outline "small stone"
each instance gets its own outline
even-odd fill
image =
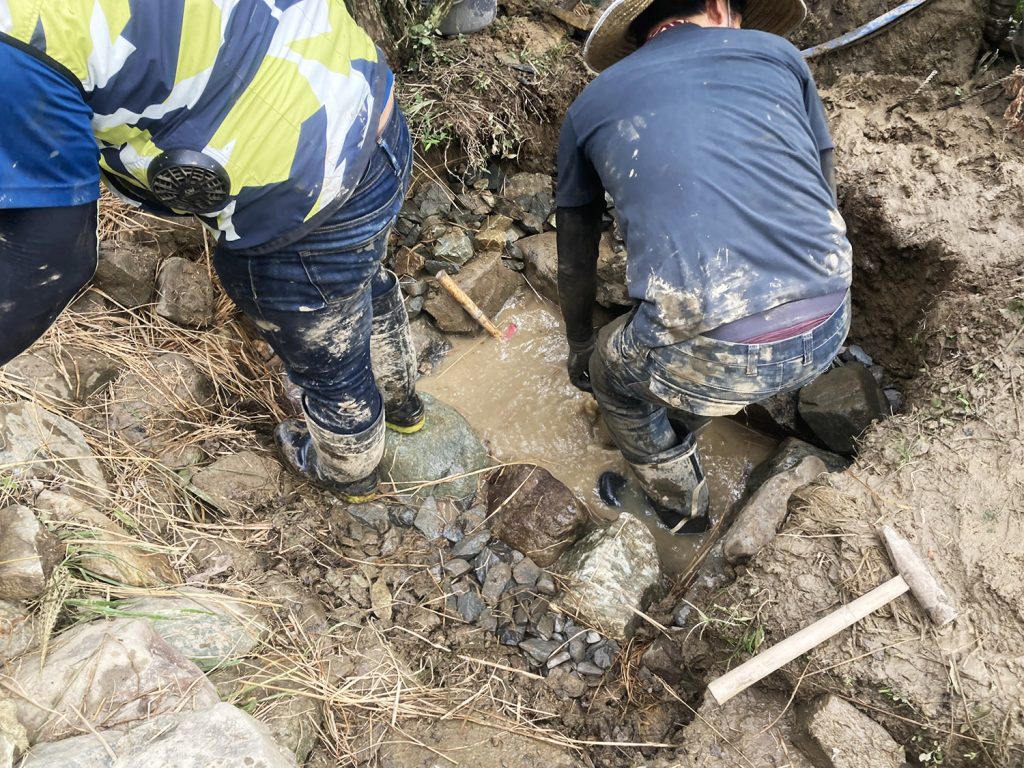
[[[483,252],[492,250],[499,251],[503,250],[505,246],[513,237],[514,222],[510,217],[498,215],[490,219],[483,228],[474,235],[474,245]]]
[[[559,643],[553,641],[536,639],[530,639],[520,642],[519,647],[528,654],[538,663],[545,663],[559,647]]]
[[[475,588],[471,588],[463,594],[459,596],[457,603],[457,611],[467,623],[472,623],[477,621],[481,616],[487,607],[486,604],[477,592]]]
[[[425,280],[420,279],[418,280],[404,280],[400,281],[400,285],[401,289],[405,295],[413,298],[425,296],[428,286]]]
[[[584,675],[595,676],[603,676],[606,670],[594,663],[589,661],[582,661],[577,666],[577,671]]]
[[[491,612],[490,608],[485,608],[481,615],[476,622],[476,626],[488,633],[493,633],[497,631],[498,621],[497,617]]]
[[[398,249],[393,259],[393,268],[396,274],[401,277],[413,277],[421,271],[424,265],[425,259],[418,249],[409,248],[403,246]]]
[[[446,572],[454,579],[472,570],[471,564],[465,560],[460,558],[456,558],[446,562],[444,567]]]
[[[414,525],[428,540],[432,541],[441,537],[445,522],[442,518],[438,506],[437,501],[432,497],[428,497],[421,506],[414,519]]]
[[[425,299],[422,297],[414,297],[405,302],[405,306],[407,314],[410,320],[417,318],[421,313],[425,304]]]
[[[442,270],[451,275],[458,274],[462,269],[459,265],[436,259],[426,259],[424,266],[425,271],[431,275],[435,275]]]
[[[510,622],[505,622],[498,629],[499,642],[504,645],[511,646],[518,646],[523,640],[524,636],[524,632],[522,628],[518,627]]]
[[[555,633],[555,618],[548,613],[543,616],[536,624],[536,631],[544,640],[550,640]]]
[[[594,644],[599,642],[602,640],[602,636],[597,632],[591,630],[586,633],[585,637],[587,644]]]
[[[682,680],[686,671],[686,663],[676,643],[669,637],[659,636],[644,653],[641,659],[641,664],[652,673],[663,679],[670,684],[677,684]]]
[[[535,586],[542,572],[539,566],[529,557],[525,557],[517,563],[513,569],[513,577],[518,584],[529,587]]]
[[[570,661],[571,657],[570,653],[567,651],[562,651],[552,656],[548,660],[546,665],[548,669],[552,669]]]
[[[449,188],[436,180],[428,179],[418,187],[412,199],[414,204],[417,208],[421,217],[427,217],[437,215],[446,215],[451,212],[454,196]]]
[[[157,268],[160,256],[158,249],[135,244],[111,247],[101,243],[99,250],[99,260],[93,280],[93,287],[103,292],[120,305],[130,309],[150,303],[155,289]]]
[[[890,412],[895,415],[903,411],[905,401],[903,395],[897,390],[890,387],[882,389],[888,403]]]
[[[385,625],[389,625],[392,619],[393,601],[392,595],[383,578],[372,582],[369,593],[371,606],[373,612]]]
[[[553,577],[549,574],[543,572],[536,582],[536,589],[542,594],[552,596],[556,594],[557,589]]]
[[[391,527],[388,508],[383,504],[375,502],[352,504],[344,506],[348,513],[368,527],[380,533],[385,532]]]
[[[490,531],[485,529],[475,533],[467,535],[452,548],[452,555],[458,558],[469,558],[474,557],[484,550],[491,537]]]
[[[500,562],[493,565],[489,570],[482,591],[483,598],[489,603],[495,603],[500,597],[511,579],[511,567],[506,563]]]
[[[865,352],[859,345],[854,344],[850,344],[840,356],[845,362],[856,362],[868,367],[875,365],[872,357]]]
[[[606,644],[595,648],[592,655],[592,660],[595,665],[604,670],[610,669],[614,662],[616,652],[610,645]]]
[[[433,254],[434,260],[461,266],[465,265],[474,255],[473,243],[469,236],[460,228],[452,228],[438,239],[433,248]]]
[[[521,605],[517,605],[513,612],[513,619],[516,624],[526,626],[529,622],[529,615],[526,609]]]
[[[587,651],[587,645],[585,641],[582,637],[576,636],[569,641],[569,652],[574,662],[579,663],[583,662],[585,660]]]
[[[749,497],[770,478],[791,469],[796,466],[807,456],[815,456],[822,460],[829,472],[839,472],[851,465],[849,459],[832,452],[821,449],[797,438],[790,437],[781,442],[773,455],[755,467],[746,484],[745,493]]]
[[[3,368],[3,375],[10,382],[32,391],[35,396],[45,402],[58,404],[72,399],[72,387],[68,375],[56,361],[48,349],[37,349],[33,348],[9,361]]]

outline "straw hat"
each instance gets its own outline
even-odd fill
[[[600,72],[636,50],[638,46],[629,33],[629,27],[650,4],[653,0],[615,0],[601,16],[587,39],[583,55],[587,64],[596,71]],[[747,0],[745,11],[742,16],[742,28],[765,31],[784,36],[793,31],[805,18],[807,10],[804,0]]]

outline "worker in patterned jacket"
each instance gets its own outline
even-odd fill
[[[215,268],[228,295],[255,323],[303,392],[304,421],[289,420],[278,427],[277,441],[290,467],[352,500],[374,492],[386,425],[403,432],[417,431],[424,423],[424,405],[414,390],[416,369],[407,318],[395,277],[382,267],[389,231],[406,194],[411,168],[411,142],[406,123],[393,98],[393,76],[380,51],[351,18],[340,0],[0,0],[0,109],[0,347],[2,365],[37,340],[94,272],[97,259],[96,224],[99,177],[124,198],[167,214],[194,214],[216,235]]]

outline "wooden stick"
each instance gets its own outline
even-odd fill
[[[439,270],[436,275],[438,283],[463,307],[466,312],[476,321],[493,337],[499,340],[503,338],[501,333],[486,315],[466,293],[458,286],[444,270]]]
[[[736,695],[807,651],[812,649],[909,590],[909,586],[902,576],[897,576],[850,603],[841,607],[814,623],[785,639],[713,681],[708,686],[709,691],[720,706]]]

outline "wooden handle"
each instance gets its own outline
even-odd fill
[[[439,270],[435,276],[438,282],[464,309],[473,319],[477,322],[493,337],[499,340],[503,338],[501,333],[480,308],[476,304],[450,277],[444,270]]]
[[[897,576],[850,603],[839,608],[828,615],[745,662],[709,684],[708,689],[720,706],[747,688],[801,655],[908,591],[909,587],[902,576]]]

